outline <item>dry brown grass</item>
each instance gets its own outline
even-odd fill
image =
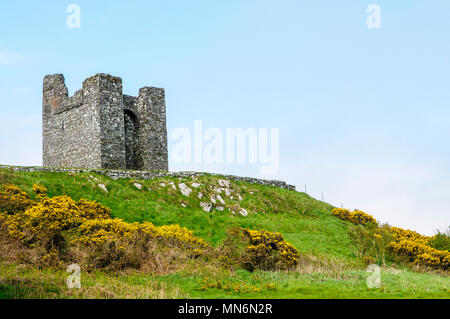
[[[417,264],[413,264],[412,263],[411,268],[414,272],[421,273],[426,273],[433,274],[445,277],[449,277],[450,275],[450,269],[445,269],[447,270],[441,269],[437,269]]]
[[[91,247],[72,247],[68,259],[72,263],[76,263],[82,265],[85,270],[92,271],[99,269],[110,271],[132,271],[136,270],[146,274],[161,275],[167,275],[175,272],[179,270],[192,259],[187,251],[176,247],[162,247],[155,242],[146,242],[145,244],[128,246],[121,250],[117,250],[108,246],[108,244]]]
[[[344,280],[353,279],[354,275],[349,274],[348,271],[358,269],[354,264],[349,264],[349,262],[337,259],[333,259],[311,255],[301,255],[298,261],[298,263],[294,271],[295,272],[303,275],[306,274],[324,274],[334,279],[340,280]]]

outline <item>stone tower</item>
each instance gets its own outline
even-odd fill
[[[137,97],[122,94],[122,82],[121,78],[105,74],[98,74],[85,80],[81,89],[69,98],[63,74],[46,75],[43,82],[43,165],[50,167],[61,167],[107,169],[120,169],[162,171],[168,171],[168,159],[165,94],[164,89],[152,87],[141,88]]]

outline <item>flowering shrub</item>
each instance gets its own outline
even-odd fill
[[[346,209],[339,208],[335,208],[332,210],[332,214],[337,217],[341,219],[350,221],[354,224],[359,225],[365,225],[370,223],[376,225],[377,221],[370,215],[366,213],[359,210],[355,210],[352,212]]]
[[[414,231],[402,229],[397,227],[392,226],[388,228],[393,235],[394,239],[398,241],[403,240],[407,240],[417,242],[426,245],[428,244],[431,237],[425,236],[418,233]]]
[[[32,186],[39,202],[32,202],[25,193],[18,188],[12,185],[5,188],[2,193],[4,199],[7,197],[9,205],[15,207],[5,212],[0,212],[0,236],[7,236],[11,240],[21,244],[29,252],[33,251],[33,258],[28,259],[41,265],[58,265],[65,260],[74,259],[78,262],[85,261],[88,269],[103,268],[113,269],[131,267],[138,267],[148,259],[152,258],[152,254],[155,249],[176,249],[181,248],[191,256],[201,255],[209,246],[205,241],[194,236],[193,232],[177,225],[156,226],[149,222],[139,223],[128,223],[120,219],[113,219],[109,208],[103,206],[99,203],[82,199],[77,202],[68,196],[47,197],[45,187],[38,185]],[[18,202],[22,205],[10,205]],[[14,210],[14,214],[8,213]]]
[[[373,224],[377,224],[377,221],[370,215],[366,213],[359,210],[355,210],[351,213],[350,217],[350,221],[355,224],[358,224],[365,225],[369,223]]]
[[[26,210],[8,218],[7,222],[10,235],[18,239],[24,240],[28,243],[33,243],[39,240],[43,240],[52,241],[64,231],[77,227],[89,219],[98,218],[100,219],[109,217],[109,210],[98,203],[81,200],[77,203],[68,196],[58,196],[52,198],[42,197],[41,201]]]
[[[109,208],[104,206],[99,203],[95,201],[89,201],[84,199],[80,199],[76,204],[80,211],[80,217],[84,219],[107,219],[111,218],[111,212]]]
[[[191,249],[195,249],[195,251],[199,252],[203,249],[210,247],[203,239],[194,236],[193,232],[185,228],[178,225],[171,225],[155,226],[149,222],[145,222],[140,225],[140,230],[165,243],[171,246],[180,246],[184,248]]]
[[[427,253],[423,253],[423,254],[418,255],[415,260],[416,263],[419,264],[426,265],[434,268],[438,268],[441,264],[441,262],[440,258],[433,256]],[[448,260],[447,263],[448,265]]]
[[[22,191],[21,189],[14,185],[4,185],[0,191],[0,212],[6,212],[10,214],[14,214],[23,211],[34,204],[34,203],[29,197],[26,192]]]
[[[433,268],[448,269],[450,265],[450,252],[443,250],[438,250],[430,246],[429,242],[433,237],[424,236],[417,233],[416,232],[395,227],[389,227],[395,239],[388,245],[388,249],[397,255],[409,261],[419,265],[431,267]]]
[[[71,243],[80,243],[84,245],[92,245],[103,244],[110,241],[127,238],[131,238],[137,229],[136,224],[127,223],[120,219],[93,219],[91,220],[87,220],[78,227],[75,231],[76,234]]]
[[[250,271],[257,269],[270,270],[280,270],[288,269],[297,264],[299,254],[296,248],[284,240],[282,234],[269,232],[265,230],[253,230],[242,228],[234,228],[229,231],[228,237],[224,246],[224,258],[229,263],[230,260],[234,260],[236,264]]]
[[[128,223],[120,219],[95,219],[87,220],[80,225],[77,229],[74,229],[72,239],[70,243],[72,247],[76,247],[76,251],[81,252],[84,267],[87,269],[123,269],[128,267],[135,268],[140,268],[143,263],[149,258],[149,253],[152,249],[149,241],[137,235],[138,223]]]
[[[87,269],[103,268],[110,269],[122,269],[128,267],[139,268],[147,261],[154,258],[154,254],[155,250],[160,250],[163,254],[172,253],[181,249],[182,254],[192,257],[201,256],[209,246],[206,242],[201,239],[194,236],[193,232],[177,225],[161,226],[156,226],[149,222],[139,223],[127,223],[120,219],[110,219],[95,219],[87,220],[80,225],[75,231],[76,235],[71,242],[72,246],[79,247],[81,251],[89,251],[90,253],[86,259]]]
[[[112,241],[122,239],[130,239],[136,236],[143,236],[148,240],[156,240],[158,243],[174,247],[182,247],[188,249],[203,249],[208,247],[205,241],[195,236],[192,231],[178,225],[156,226],[149,222],[137,223],[128,223],[116,218],[117,219],[97,219],[87,220],[76,229],[77,235],[73,242],[76,243],[81,243],[85,245],[96,244],[103,244]]]
[[[40,200],[47,196],[47,188],[43,186],[38,184],[34,184],[33,187],[33,191],[36,195],[36,198]]]
[[[450,252],[446,250],[439,250],[432,247],[433,241],[436,240],[436,236],[431,237],[422,235],[413,231],[385,225],[379,226],[375,219],[370,215],[358,210],[352,212],[346,209],[334,208],[331,213],[337,217],[344,220],[348,220],[357,225],[371,226],[353,230],[356,245],[359,251],[366,257],[371,256],[384,259],[384,251],[389,252],[395,257],[419,265],[435,268],[444,269],[448,269],[450,265]]]
[[[332,210],[332,214],[337,217],[344,220],[349,220],[349,217],[351,213],[350,210],[341,208],[335,208]]]

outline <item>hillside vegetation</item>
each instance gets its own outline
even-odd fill
[[[220,177],[207,175],[193,178],[164,178],[152,180],[112,179],[99,174],[81,173],[17,172],[7,169],[0,169],[0,298],[377,298],[448,298],[450,289],[448,239],[446,233],[430,237],[386,225],[380,225],[365,212],[337,209],[300,192],[227,180]],[[81,266],[82,289],[67,289],[66,284],[66,266],[75,262]],[[367,278],[372,274],[365,271],[369,263],[381,266],[381,282],[378,288],[368,289]]]

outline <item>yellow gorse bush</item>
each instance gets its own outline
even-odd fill
[[[42,197],[41,201],[27,209],[23,212],[19,212],[14,215],[8,217],[6,220],[10,235],[18,239],[25,240],[30,243],[39,240],[46,240],[51,241],[62,232],[78,226],[87,220],[95,218],[102,219],[110,217],[109,209],[95,202],[91,202],[84,200],[76,202],[68,196],[59,196],[51,198]]]
[[[414,231],[402,229],[397,227],[391,226],[389,229],[393,235],[396,240],[408,240],[424,244],[424,245],[428,245],[429,241],[432,237],[422,235]]]
[[[78,227],[75,231],[76,235],[72,241],[72,243],[80,243],[85,245],[96,244],[103,244],[110,241],[127,238],[131,238],[136,230],[137,230],[136,223],[131,224],[123,221],[123,220],[115,218],[116,219],[95,219],[87,220]]]
[[[296,248],[289,243],[285,241],[284,237],[280,234],[263,230],[254,230],[242,228],[233,228],[228,231],[228,236],[222,248],[222,255],[218,258],[225,266],[229,267],[234,265],[252,271],[256,269],[269,270],[283,270],[288,269],[297,264],[299,254]]]
[[[76,204],[76,205],[81,212],[80,217],[84,219],[110,219],[111,217],[111,212],[109,208],[104,206],[99,203],[95,201],[89,201],[84,199],[80,199]]]
[[[41,199],[47,196],[47,188],[45,186],[37,184],[34,184],[32,189],[35,194],[36,194],[36,198]]]
[[[76,231],[77,235],[71,243],[81,243],[85,245],[97,244],[102,244],[113,241],[131,239],[140,236],[145,236],[147,240],[156,240],[161,244],[172,246],[181,247],[189,249],[200,249],[210,247],[204,240],[194,236],[193,232],[177,225],[156,226],[149,222],[137,223],[128,223],[118,218],[110,219],[97,219],[87,220],[80,225]]]
[[[263,256],[267,254],[271,251],[278,251],[279,253],[277,262],[277,266],[282,269],[286,269],[292,267],[297,263],[299,256],[297,249],[285,240],[282,234],[274,232],[270,232],[265,230],[257,230],[243,229],[244,235],[248,236],[250,240],[250,244],[247,248],[248,253],[256,256],[260,255]]]
[[[193,232],[177,225],[156,226],[149,222],[137,223],[128,223],[120,219],[111,218],[111,210],[97,202],[81,199],[77,202],[68,196],[47,197],[47,189],[39,185],[34,185],[33,190],[36,194],[37,202],[31,201],[26,193],[15,186],[9,184],[1,191],[0,198],[8,209],[0,213],[0,235],[7,235],[12,240],[19,242],[27,248],[33,249],[41,255],[37,259],[46,265],[52,261],[57,264],[68,255],[73,247],[81,251],[90,251],[92,256],[88,258],[91,262],[95,259],[95,265],[109,267],[108,263],[113,263],[120,260],[120,266],[126,266],[126,256],[118,254],[116,248],[125,251],[132,255],[139,250],[143,258],[148,257],[147,250],[151,247],[181,248],[197,256],[203,253],[209,246],[205,241],[195,236]],[[97,259],[99,252],[103,254],[101,264]]]
[[[352,212],[349,210],[341,208],[335,208],[332,210],[332,214],[337,217],[341,219],[350,221],[354,224],[359,225],[365,225],[369,223],[371,223],[375,225],[377,225],[377,221],[370,215],[364,212],[359,210],[355,210]]]
[[[164,240],[173,245],[182,245],[186,248],[195,248],[200,249],[209,247],[209,245],[202,239],[195,236],[193,232],[184,227],[177,225],[171,225],[155,226],[149,222],[144,222],[140,227],[143,232],[150,234],[157,238]]]
[[[429,241],[433,238],[431,237],[421,235],[416,232],[395,227],[389,227],[395,239],[395,240],[388,245],[388,249],[394,253],[408,260],[417,264],[434,268],[448,269],[450,265],[450,252],[436,249],[430,246]]]
[[[29,197],[27,193],[23,191],[15,185],[4,185],[0,191],[0,212],[5,212],[10,214],[14,214],[23,211],[34,204],[34,203]]]
[[[413,231],[391,226],[384,226],[380,227],[374,218],[370,215],[358,210],[352,211],[340,208],[333,208],[332,214],[341,219],[350,221],[357,225],[366,225],[371,224],[376,226],[375,231],[380,231],[372,236],[381,242],[383,238],[382,233],[387,231],[390,239],[384,249],[386,249],[396,256],[419,265],[435,268],[448,269],[450,265],[450,252],[436,249],[430,246],[430,242],[434,237],[425,236]]]

